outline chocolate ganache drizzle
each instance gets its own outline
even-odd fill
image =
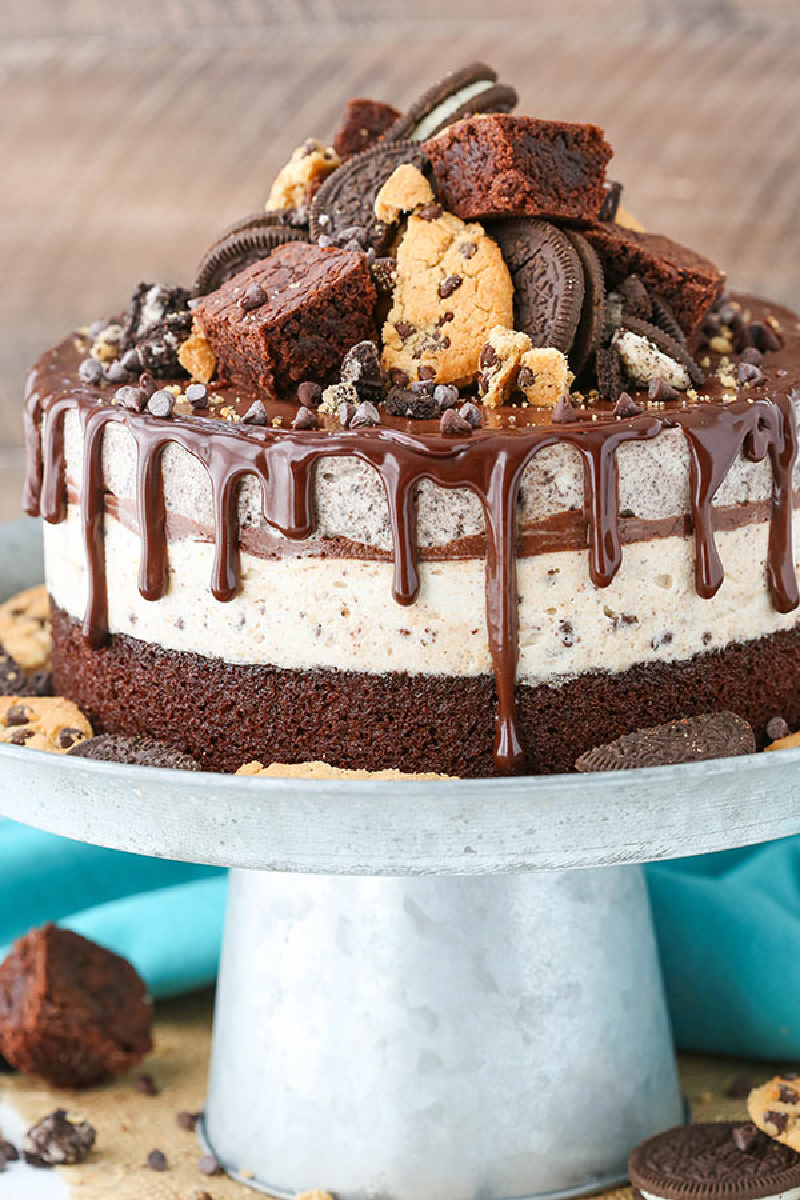
[[[213,500],[215,553],[210,587],[218,602],[231,600],[240,585],[238,489],[247,474],[259,480],[263,520],[290,540],[303,541],[314,531],[313,491],[315,466],[326,457],[354,456],[369,465],[382,479],[391,525],[394,600],[412,605],[419,589],[414,489],[424,478],[445,489],[467,488],[479,498],[484,514],[486,542],[486,618],[497,700],[494,758],[498,771],[521,770],[524,756],[517,729],[515,690],[518,652],[516,566],[518,544],[517,499],[524,467],[546,446],[568,444],[581,458],[584,482],[583,515],[591,580],[598,588],[609,586],[621,563],[617,450],[623,443],[649,440],[670,428],[681,427],[689,448],[691,512],[695,538],[696,591],[705,599],[714,596],[723,581],[723,569],[714,539],[713,496],[741,453],[754,462],[769,457],[773,476],[767,570],[772,599],[778,611],[789,612],[800,603],[793,559],[792,526],[792,473],[797,453],[797,429],[792,399],[778,394],[650,411],[621,421],[609,413],[569,425],[535,424],[475,431],[474,435],[455,438],[391,427],[300,431],[234,424],[192,414],[164,420],[108,404],[96,389],[76,387],[53,369],[53,356],[33,370],[26,395],[27,470],[24,509],[54,524],[64,520],[68,505],[63,423],[68,409],[78,409],[84,437],[84,466],[80,502],[88,577],[88,599],[83,632],[92,647],[102,647],[109,633],[104,534],[106,497],[102,461],[103,434],[108,423],[122,423],[133,437],[137,451],[136,508],[141,545],[138,585],[143,598],[156,602],[165,592],[168,576],[168,549],[161,458],[168,443],[179,445],[203,464],[210,479]]]

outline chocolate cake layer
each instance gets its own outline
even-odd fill
[[[95,651],[84,641],[79,623],[53,606],[54,685],[70,693],[98,730],[131,734],[147,734],[179,746],[209,769],[232,771],[248,760],[296,762],[319,757],[333,766],[378,769],[390,766],[409,771],[437,771],[477,778],[495,773],[492,755],[496,698],[492,676],[456,677],[323,670],[293,671],[230,662],[171,650],[113,633],[105,647]],[[524,754],[523,772],[538,774],[570,771],[582,752],[636,729],[711,710],[730,709],[751,723],[763,745],[767,720],[780,713],[792,728],[800,725],[800,632],[788,629],[754,641],[740,642],[681,661],[640,664],[620,673],[588,673],[557,686],[517,686],[518,723]]]

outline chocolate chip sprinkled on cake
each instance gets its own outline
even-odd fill
[[[143,1073],[136,1076],[134,1080],[134,1088],[137,1093],[150,1097],[154,1097],[159,1095],[159,1090],[152,1076],[148,1073]]]
[[[736,376],[739,382],[745,384],[758,385],[764,381],[764,376],[761,368],[757,365],[741,360],[737,366]]]
[[[766,726],[766,733],[770,741],[776,741],[788,736],[790,730],[788,724],[782,716],[773,716],[768,722]]]
[[[629,393],[623,391],[617,401],[614,410],[614,416],[622,418],[627,418],[639,415],[643,412],[642,407],[635,402]]]
[[[297,392],[297,400],[301,407],[305,407],[314,409],[318,408],[322,400],[322,387],[314,381],[307,380],[302,382],[298,385]]]
[[[752,754],[756,748],[753,730],[747,722],[732,712],[719,712],[670,722],[624,735],[613,742],[590,750],[578,758],[575,767],[580,772],[629,769],[704,760],[722,757]]]
[[[168,1168],[168,1162],[167,1157],[162,1150],[156,1148],[151,1150],[148,1154],[145,1163],[145,1167],[156,1172],[165,1172]]]
[[[762,365],[763,357],[761,351],[754,346],[749,346],[744,348],[740,356],[740,362],[747,363],[756,366]]]
[[[78,369],[79,380],[85,384],[93,386],[99,384],[103,376],[102,364],[96,359],[90,357],[81,362]]]
[[[117,384],[123,383],[130,378],[130,374],[119,360],[115,360],[108,364],[103,369],[103,376],[107,382]]]
[[[463,417],[454,409],[448,408],[442,415],[440,421],[440,430],[443,435],[471,435],[473,428],[470,422]]]
[[[581,418],[568,396],[562,395],[558,400],[552,411],[552,421],[554,424],[567,423],[572,423],[577,421]]]
[[[175,401],[174,395],[167,389],[162,388],[153,392],[147,402],[147,409],[150,414],[156,417],[166,419],[171,418],[173,414]]]
[[[759,321],[751,321],[745,329],[745,338],[746,346],[752,346],[762,352],[776,352],[781,349],[782,341],[773,328],[765,322]]]
[[[357,407],[352,401],[344,400],[338,404],[336,411],[340,425],[344,428],[349,428]]]
[[[245,314],[253,311],[265,304],[269,298],[268,294],[258,282],[254,282],[249,284],[244,293],[238,300],[238,306]]]
[[[650,401],[657,402],[670,402],[680,399],[681,393],[664,380],[660,378],[656,378],[651,380],[648,386],[648,397]]]
[[[208,389],[203,383],[190,383],[185,390],[185,397],[193,408],[202,408],[207,405],[208,397]]]
[[[298,430],[315,430],[318,426],[318,419],[315,411],[305,406],[301,406],[292,422],[292,427]]]
[[[242,423],[257,426],[263,426],[267,424],[267,415],[265,407],[261,400],[255,400],[242,417]]]
[[[142,412],[146,408],[149,397],[144,389],[135,386],[127,385],[117,389],[115,393],[115,399],[117,404],[132,411]]]
[[[459,410],[459,415],[471,425],[473,429],[479,428],[481,424],[481,412],[477,405],[471,402],[466,402]]]
[[[357,406],[350,419],[349,424],[351,428],[372,427],[376,426],[380,424],[380,415],[375,405],[368,401],[364,401]]]
[[[222,1168],[220,1162],[213,1153],[206,1153],[198,1160],[198,1170],[203,1174],[207,1176],[215,1176],[222,1173]]]
[[[459,390],[455,385],[443,384],[439,384],[434,387],[433,397],[441,411],[459,406],[460,401],[460,394]]]

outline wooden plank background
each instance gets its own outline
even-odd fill
[[[626,202],[646,224],[704,250],[727,270],[731,283],[800,307],[800,4],[793,0],[298,0],[0,0],[0,518],[16,514],[21,475],[21,391],[26,369],[41,349],[75,325],[121,308],[137,280],[185,281],[215,231],[264,202],[271,178],[294,147],[310,134],[327,137],[348,95],[374,95],[402,106],[445,71],[478,56],[492,62],[520,91],[523,112],[602,124],[617,152],[610,172],[626,183]]]

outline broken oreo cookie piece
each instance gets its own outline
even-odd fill
[[[68,751],[68,756],[123,764],[195,771],[201,770],[200,764],[191,756],[167,744],[145,736],[130,736],[115,734],[102,734],[82,742]]]
[[[676,720],[657,726],[626,734],[612,742],[589,750],[579,757],[575,764],[576,770],[580,772],[623,770],[753,754],[756,749],[755,737],[751,725],[732,712],[724,711]]]

